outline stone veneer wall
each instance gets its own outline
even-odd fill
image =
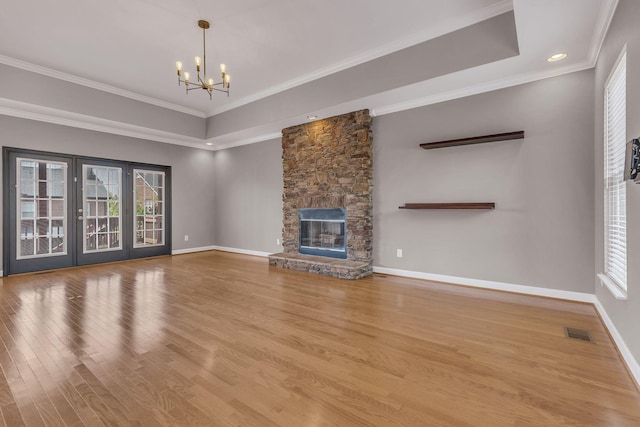
[[[372,151],[373,138],[372,119],[367,109],[283,129],[282,134],[284,189],[283,194],[283,241],[284,253],[293,254],[299,251],[299,227],[298,208],[346,208],[347,216],[347,259],[351,261],[367,262],[372,267],[373,238],[372,205],[373,184]]]

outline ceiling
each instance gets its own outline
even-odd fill
[[[59,0],[52,2],[41,0],[4,2],[0,22],[0,63],[48,72],[82,83],[89,81],[96,87],[203,117],[209,117],[432,39],[509,11],[514,10],[519,52],[517,56],[423,80],[353,100],[353,107],[363,103],[377,115],[592,67],[618,0],[389,0],[237,0],[231,1],[203,0]],[[232,78],[231,97],[216,92],[212,101],[204,93],[192,92],[187,96],[176,84],[175,61],[182,60],[185,70],[194,73],[193,57],[202,53],[202,34],[196,23],[198,19],[211,20],[212,27],[207,33],[207,56],[209,70],[215,70],[214,78],[219,78],[218,64],[224,62]],[[551,64],[545,59],[555,52],[568,52],[567,60]],[[281,120],[270,127],[259,127],[252,134],[276,129],[288,120]],[[329,115],[331,107],[312,113]],[[244,132],[243,137],[250,139],[252,132]],[[432,58],[432,61],[443,61],[447,58]],[[219,135],[220,142],[226,142],[224,135]],[[389,78],[394,79],[393,70],[389,70]]]

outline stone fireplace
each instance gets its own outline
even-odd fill
[[[270,265],[281,267],[315,272],[343,278],[356,279],[371,274],[373,245],[372,200],[373,175],[372,164],[372,120],[367,109],[283,129],[282,137],[284,186],[283,193],[283,253],[270,255]],[[343,213],[344,219],[338,219],[338,213]]]

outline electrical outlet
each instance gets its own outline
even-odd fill
[[[276,241],[276,245],[280,245],[280,238],[277,238]]]
[[[184,235],[184,241],[189,241],[189,235]]]
[[[401,249],[397,249],[396,252],[396,254],[398,258],[402,258],[403,256],[403,250]]]

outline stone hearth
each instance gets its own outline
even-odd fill
[[[372,158],[372,120],[367,109],[292,127],[282,130],[283,168],[284,185],[283,196],[283,253],[270,255],[270,265],[314,272],[345,278],[354,279],[371,274],[373,245],[372,202],[373,179]],[[347,213],[346,232],[347,260],[339,260],[323,257],[299,254],[300,239],[298,210],[302,208],[345,208]]]
[[[366,262],[361,262],[335,259],[326,257],[302,254],[295,254],[277,253],[269,256],[269,261],[270,265],[282,268],[316,273],[344,279],[357,279],[371,275],[371,264]]]

